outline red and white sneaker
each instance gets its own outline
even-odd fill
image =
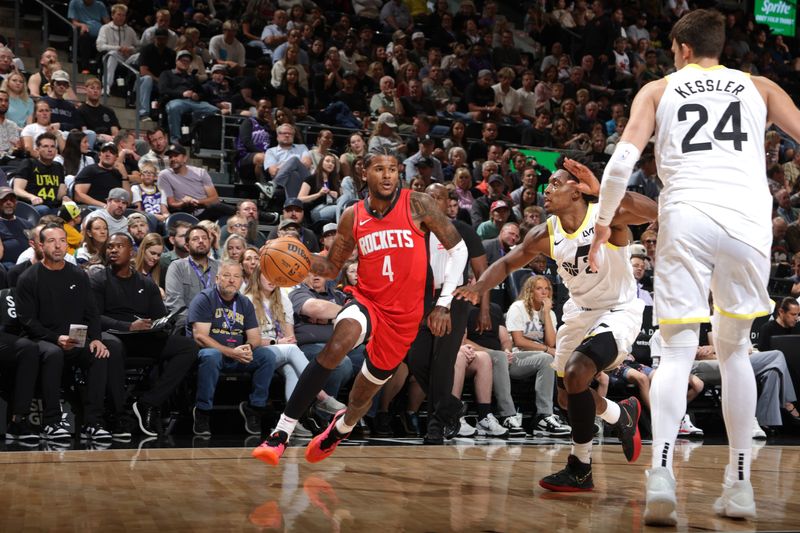
[[[641,439],[638,427],[638,423],[641,412],[641,407],[639,401],[635,397],[631,397],[618,403],[621,411],[619,419],[613,427],[617,437],[621,440],[623,451],[627,461],[631,463],[635,462],[638,458],[641,450]]]
[[[264,442],[253,450],[251,456],[273,466],[277,465],[286,448],[288,437],[287,433],[283,431],[274,431]]]
[[[341,441],[347,438],[351,434],[340,435],[335,426],[338,420],[344,416],[346,408],[336,413],[331,422],[325,430],[310,441],[306,448],[305,457],[308,462],[315,463],[321,461],[331,455]]]

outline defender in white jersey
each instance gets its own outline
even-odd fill
[[[766,181],[764,138],[766,125],[771,122],[800,141],[800,113],[787,94],[772,81],[723,67],[717,62],[725,41],[724,17],[716,11],[694,10],[683,17],[674,25],[671,36],[677,73],[645,85],[634,100],[629,121],[604,174],[590,263],[599,268],[604,246],[614,230],[609,226],[638,155],[655,131],[657,164],[664,187],[660,195],[659,232],[655,286],[655,305],[663,341],[661,362],[652,382],[653,461],[647,477],[645,522],[654,525],[674,525],[677,521],[675,485],[672,463],[674,443],[685,409],[688,378],[698,344],[699,323],[710,321],[707,303],[709,290],[713,293],[715,308],[713,327],[722,380],[723,408],[730,448],[722,495],[714,504],[716,514],[737,518],[755,518],[755,502],[750,482],[751,432],[756,403],[756,384],[748,357],[750,328],[753,318],[769,313],[767,286],[771,237],[771,201]]]
[[[634,397],[617,404],[597,395],[589,386],[597,373],[618,364],[629,351],[640,329],[643,305],[636,297],[635,283],[628,257],[628,225],[645,223],[655,219],[657,211],[656,203],[643,195],[627,192],[612,222],[613,234],[608,245],[601,250],[599,271],[591,272],[588,267],[588,254],[598,211],[593,199],[599,191],[599,183],[589,169],[566,158],[563,169],[553,173],[545,192],[545,209],[554,216],[528,232],[522,244],[490,266],[475,285],[458,289],[455,295],[475,302],[487,291],[501,282],[513,271],[526,265],[541,252],[558,262],[558,271],[570,292],[570,300],[564,305],[563,324],[557,334],[554,365],[558,374],[559,403],[568,410],[572,432],[573,445],[566,468],[541,480],[539,485],[552,491],[571,492],[592,490],[591,455],[594,415],[598,415],[612,425],[620,438],[627,461],[633,462],[638,457],[641,445],[637,425],[641,407]]]

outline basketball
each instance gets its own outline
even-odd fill
[[[261,271],[268,281],[279,287],[291,287],[301,282],[307,275],[311,266],[311,255],[309,251],[300,241],[293,237],[280,237],[267,242],[264,253],[260,257]]]

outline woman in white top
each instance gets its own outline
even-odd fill
[[[40,100],[35,104],[33,122],[25,126],[20,133],[25,150],[35,158],[38,158],[38,151],[35,147],[35,141],[43,132],[50,131],[56,135],[59,152],[63,151],[65,140],[61,133],[59,123],[51,123],[51,108],[47,102]]]
[[[271,73],[271,84],[276,90],[280,87],[283,80],[284,74],[288,66],[293,66],[297,67],[298,78],[297,82],[304,90],[308,91],[308,76],[305,69],[298,63],[299,55],[299,47],[296,45],[288,45],[284,58],[276,62],[273,66]]]
[[[261,273],[261,269],[258,265],[254,270],[245,294],[253,302],[262,340],[262,345],[271,347],[276,356],[275,364],[277,371],[281,373],[285,381],[285,398],[288,400],[308,362],[304,354],[297,346],[293,326],[293,307],[287,294],[271,283]],[[326,413],[334,414],[346,406],[322,391],[317,394],[316,408]],[[303,432],[299,424],[294,433],[303,436],[311,436],[310,432]]]

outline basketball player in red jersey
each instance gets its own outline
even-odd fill
[[[253,456],[271,465],[277,465],[298,420],[310,405],[329,376],[350,350],[367,340],[367,358],[352,387],[347,408],[336,414],[329,426],[308,444],[305,455],[308,462],[317,462],[329,456],[368,410],[373,397],[394,372],[403,359],[415,337],[424,314],[428,266],[426,238],[428,232],[433,232],[448,251],[445,279],[440,296],[428,317],[428,325],[435,335],[442,336],[450,331],[449,308],[453,291],[460,280],[467,261],[467,249],[458,232],[429,196],[399,188],[398,159],[388,151],[370,152],[364,159],[364,170],[367,176],[368,198],[345,210],[340,220],[335,240],[327,256],[312,255],[312,273],[334,280],[357,245],[359,254],[358,285],[350,290],[353,298],[335,317],[333,334],[317,359],[306,367],[273,433],[252,452]]]

